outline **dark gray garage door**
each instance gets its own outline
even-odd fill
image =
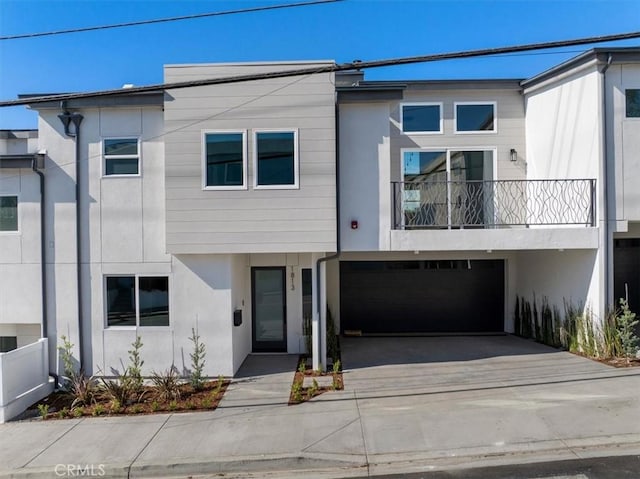
[[[340,262],[340,274],[341,330],[359,330],[364,334],[497,332],[504,331],[504,260],[445,260],[441,261],[410,261]]]

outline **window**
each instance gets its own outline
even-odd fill
[[[18,196],[0,196],[0,232],[18,232]]]
[[[205,132],[203,141],[204,161],[204,189],[242,189],[246,187],[246,134],[242,131],[232,132]]]
[[[401,128],[404,133],[412,133],[425,134],[442,133],[442,103],[420,103],[418,104],[405,104],[401,105]]]
[[[106,278],[106,298],[107,326],[169,326],[168,278],[160,276],[137,277],[133,276],[111,276]]]
[[[255,174],[254,185],[258,188],[298,188],[298,156],[297,131],[260,131],[255,133],[254,149],[255,163]]]
[[[625,89],[626,105],[626,118],[640,118],[640,89]]]
[[[104,172],[105,176],[122,175],[139,175],[139,164],[138,139],[134,138],[120,138],[118,139],[105,139],[103,143],[104,149]]]
[[[17,349],[17,336],[0,336],[0,353],[5,353]]]
[[[497,131],[496,118],[495,119],[496,102],[475,103],[477,102],[468,102],[464,103],[454,103],[455,119],[455,133],[492,133]]]

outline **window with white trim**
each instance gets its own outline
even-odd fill
[[[297,188],[299,171],[298,147],[297,130],[265,131],[255,131],[254,142],[254,187],[259,188]]]
[[[18,232],[18,197],[14,195],[12,196],[0,196],[0,232]]]
[[[138,326],[142,327],[151,326],[169,326],[169,287],[168,276],[146,276],[124,275],[122,276],[107,276],[105,281],[106,291],[105,297],[107,321],[107,326]]]
[[[104,176],[136,175],[140,175],[139,148],[139,142],[137,138],[111,138],[103,140],[104,168]]]
[[[456,133],[492,133],[497,132],[496,102],[454,102],[455,130]]]
[[[442,103],[428,103],[425,102],[421,103],[401,104],[401,128],[403,133],[414,134],[439,134],[443,132],[442,125]]]
[[[246,189],[246,131],[216,131],[214,132],[203,132],[203,149],[204,155],[203,188],[208,189]]]

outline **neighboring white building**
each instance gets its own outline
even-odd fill
[[[60,370],[55,349],[62,334],[70,338],[86,373],[110,375],[120,370],[136,334],[142,337],[145,373],[172,365],[188,370],[192,327],[207,346],[206,374],[233,376],[249,352],[304,352],[303,316],[312,316],[314,366],[326,365],[324,328],[327,304],[341,329],[373,334],[512,332],[515,296],[544,297],[561,309],[565,300],[590,309],[599,319],[628,286],[632,307],[640,307],[640,197],[635,187],[640,175],[640,49],[595,49],[528,80],[365,81],[362,72],[324,73],[175,89],[154,93],[77,99],[32,105],[39,112],[38,143],[21,152],[33,156],[10,159],[9,141],[0,138],[0,198],[0,218],[17,215],[17,227],[9,218],[0,234],[0,334],[15,346],[35,340],[42,329],[49,342],[49,362]],[[323,61],[313,62],[172,65],[165,68],[166,83],[334,65]],[[45,153],[44,235],[41,243],[39,178],[28,161],[39,159]],[[44,303],[42,297],[41,244],[46,256]]]

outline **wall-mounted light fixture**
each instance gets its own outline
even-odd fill
[[[512,162],[516,162],[517,160],[517,153],[516,149],[512,148],[510,150],[510,161]]]

